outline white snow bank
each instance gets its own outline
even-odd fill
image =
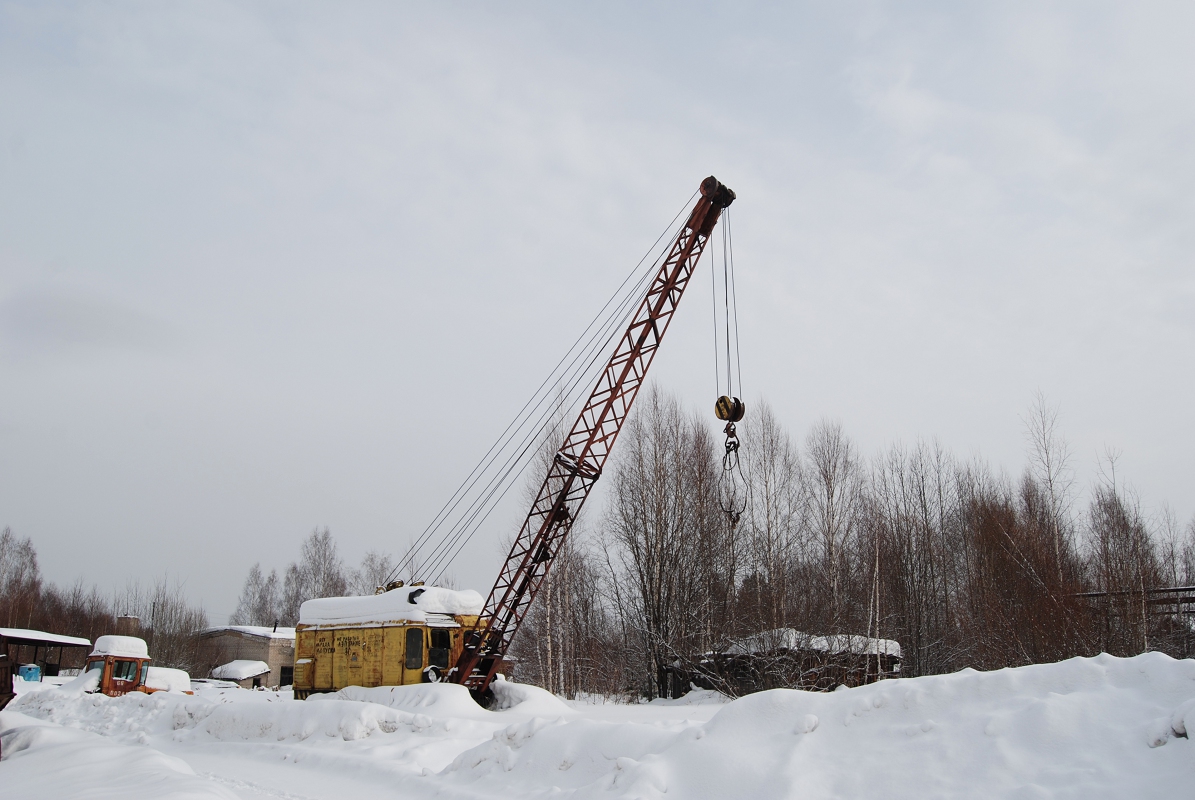
[[[107,736],[131,737],[140,742],[145,736],[164,735],[177,742],[299,742],[311,739],[321,743],[329,740],[356,741],[380,732],[389,734],[403,728],[409,732],[433,726],[428,714],[390,708],[375,703],[346,701],[333,695],[318,695],[319,702],[296,701],[275,692],[249,692],[240,689],[219,694],[217,699],[179,694],[133,692],[116,698],[99,694],[82,696],[58,690],[30,693],[13,701],[9,707],[14,711],[51,722],[77,727]],[[441,729],[445,718],[454,719],[452,714],[439,716]]]
[[[97,638],[94,648],[91,655],[98,656],[112,655],[139,658],[148,658],[147,646],[144,640],[136,637],[115,635],[105,635]]]
[[[99,689],[102,672],[98,669],[85,672],[75,678],[71,681],[59,687],[59,691],[69,694],[80,694],[93,692]]]
[[[476,615],[481,613],[483,601],[479,593],[472,590],[457,591],[433,586],[412,587],[406,586],[377,595],[349,597],[333,597],[308,600],[301,605],[299,623],[306,625],[349,623],[377,623],[397,621],[427,622],[427,614]]]
[[[450,683],[418,684],[404,686],[360,687],[347,687],[333,694],[313,695],[311,701],[330,699],[351,700],[381,704],[393,708],[445,717],[481,720],[495,720],[498,712],[517,711],[517,716],[541,716],[556,717],[575,716],[577,711],[554,695],[539,687],[508,682],[500,677],[490,685],[495,695],[491,709],[483,709],[474,701],[464,686]]]
[[[60,680],[51,682],[44,679],[40,681],[26,681],[15,675],[13,681],[15,693],[19,695],[31,692],[59,689],[76,694],[98,690],[101,673],[96,670],[72,677],[66,677]]]
[[[3,762],[0,772],[0,794],[11,799],[43,797],[127,800],[235,800],[236,795],[200,776],[182,759],[168,756],[152,748],[117,743],[108,738],[81,730],[46,724],[10,725],[8,720],[21,721],[21,714],[0,714]]]
[[[691,690],[680,698],[656,698],[649,702],[653,705],[674,706],[713,705],[723,705],[733,701],[730,697],[714,690],[701,689],[691,684]]]
[[[146,682],[147,687],[158,691],[177,692],[183,693],[191,691],[190,678],[188,673],[183,670],[171,668],[150,666],[147,671]]]
[[[362,687],[354,686],[347,687],[333,694],[319,694],[311,696],[307,702],[325,702],[331,700],[345,700],[372,703],[410,712],[449,718],[481,720],[494,715],[474,702],[466,687],[451,683],[436,683],[399,686]]]
[[[9,709],[128,743],[144,742],[214,771],[231,770],[263,787],[256,796],[482,796],[500,798],[559,795],[658,798],[856,798],[882,794],[887,798],[1069,798],[1186,797],[1195,783],[1195,744],[1185,737],[1195,722],[1195,663],[1151,653],[1127,660],[1107,656],[985,673],[968,670],[951,675],[895,680],[829,693],[773,690],[720,705],[574,705],[569,714],[536,703],[554,699],[509,683],[499,691],[525,698],[506,712],[486,711],[473,706],[460,686],[443,684],[346,690],[305,702],[288,700],[283,693],[230,691],[207,698],[162,693],[111,698],[53,689],[21,695]],[[57,791],[57,773],[48,768],[30,784],[42,796],[76,796],[69,789]]]
[[[777,690],[751,695],[725,705],[707,724],[673,732],[649,732],[624,724],[607,727],[588,719],[513,726],[480,747],[459,755],[443,779],[476,788],[493,785],[495,795],[514,796],[556,786],[563,790],[637,797],[723,798],[730,797],[869,797],[879,791],[887,798],[963,797],[984,798],[1106,798],[1187,796],[1195,779],[1195,747],[1178,729],[1195,723],[1195,661],[1176,661],[1159,653],[1126,659],[1107,656],[984,673],[968,670],[952,675],[889,681],[832,693]]]
[[[517,709],[520,714],[539,716],[571,716],[577,713],[575,709],[550,692],[536,686],[505,681],[500,675],[489,685],[495,698],[491,708],[496,711]]]
[[[235,660],[211,670],[211,677],[218,679],[232,681],[244,680],[268,673],[271,667],[265,662],[254,660]]]
[[[14,693],[18,695],[30,692],[42,691],[53,687],[53,685],[40,681],[26,681],[14,672],[12,679]]]

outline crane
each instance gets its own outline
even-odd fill
[[[584,503],[597,482],[683,294],[721,214],[736,198],[735,193],[712,176],[702,181],[696,203],[674,241],[588,399],[555,456],[486,601],[478,626],[468,635],[450,679],[466,686],[477,700],[483,701],[519,626],[533,602]]]

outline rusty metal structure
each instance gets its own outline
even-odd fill
[[[520,624],[527,613],[574,521],[598,479],[712,232],[723,210],[733,202],[736,194],[711,175],[700,184],[700,196],[677,235],[623,336],[619,341],[595,387],[557,453],[486,602],[478,627],[469,635],[450,679],[467,686],[476,699],[483,700]]]

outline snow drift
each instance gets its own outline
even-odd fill
[[[314,702],[295,702],[276,692],[221,691],[194,697],[158,694],[110,698],[51,690],[25,694],[13,703],[19,713],[101,735],[104,742],[143,743],[191,763],[203,763],[223,780],[269,781],[259,794],[289,792],[306,797],[342,797],[356,790],[367,793],[452,797],[595,796],[653,798],[889,797],[1062,798],[1182,797],[1195,785],[1195,747],[1186,736],[1195,722],[1195,662],[1148,654],[1125,660],[1107,656],[984,673],[968,670],[951,675],[895,680],[827,694],[775,689],[723,704],[654,703],[628,706],[567,703],[533,687],[505,684],[506,710],[481,710],[455,685],[347,689]],[[54,794],[54,773],[39,776],[38,793]]]
[[[151,748],[130,746],[90,732],[56,725],[37,724],[16,714],[6,713],[0,716],[15,722],[2,732],[3,765],[0,769],[0,786],[4,797],[13,799],[43,797],[78,798],[112,797],[127,800],[235,800],[236,795],[198,775],[183,759],[167,756]]]
[[[185,693],[191,691],[189,674],[183,670],[171,668],[150,666],[147,670],[146,685],[149,689],[178,693]]]

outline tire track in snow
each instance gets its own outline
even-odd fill
[[[213,782],[234,790],[239,794],[245,790],[252,791],[258,796],[277,798],[284,800],[316,800],[316,798],[273,789],[244,779],[230,778],[210,772],[196,772],[197,775]]]

